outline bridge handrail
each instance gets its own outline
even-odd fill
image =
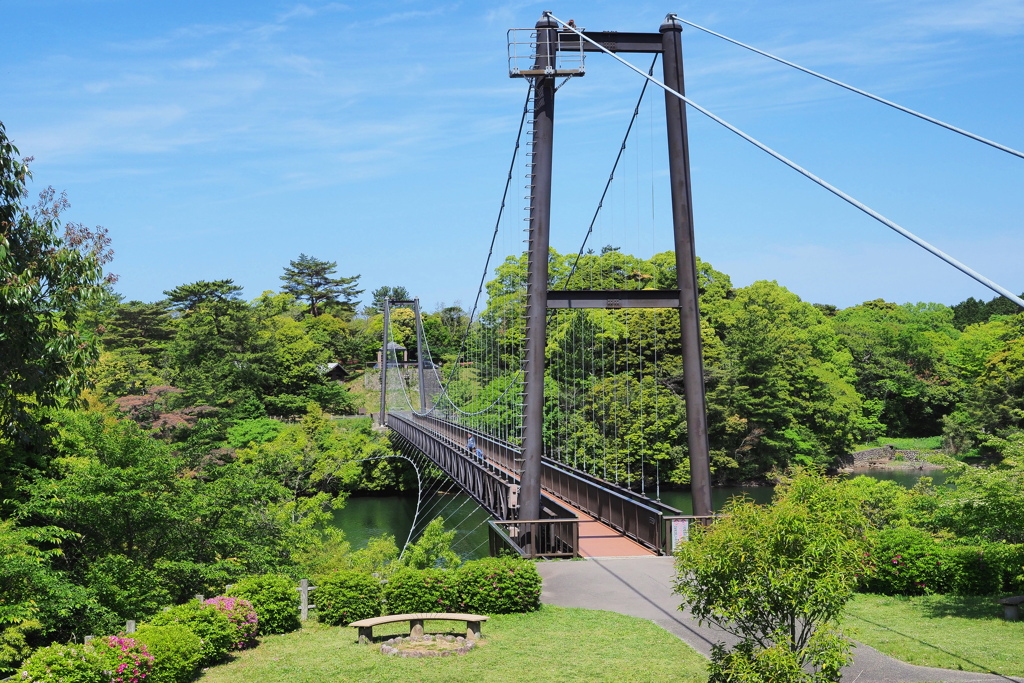
[[[649,504],[657,502],[635,495],[625,495],[626,490],[594,477],[570,468],[560,467],[560,463],[548,458],[543,458],[542,486],[546,491],[589,514],[642,544],[658,552],[666,552],[663,517],[683,514],[680,510],[658,503],[659,509]],[[435,416],[424,416],[416,415],[414,420],[433,423],[434,428],[440,427],[472,435],[496,447],[506,467],[518,460],[519,451],[511,445],[478,430]],[[566,493],[572,485],[565,485],[563,477],[577,482],[577,489],[587,489],[587,495],[574,498]],[[641,517],[641,513],[647,513],[647,520]]]
[[[590,482],[614,495],[618,495],[632,500],[642,506],[665,515],[684,515],[683,511],[660,501],[656,501],[622,486],[607,481],[546,456],[541,459],[546,465],[568,473]],[[421,415],[416,413],[417,418],[440,422],[468,433],[472,433],[478,441],[482,439],[502,449],[514,450],[512,445],[477,429],[459,424],[434,415]]]
[[[579,519],[575,518],[567,518],[522,520],[489,520],[489,544],[493,555],[500,553],[501,547],[510,548],[525,558],[579,557]],[[514,535],[527,540],[525,545],[530,547],[529,552],[515,540]]]
[[[408,414],[404,411],[390,411],[387,416],[407,425],[412,429],[423,432],[442,444],[450,450],[465,455],[464,448],[444,433],[432,430],[421,430],[415,421],[426,419],[433,420],[437,418],[426,418],[415,413]],[[575,512],[564,507],[561,502],[549,495],[544,495],[541,511],[554,519],[575,517]],[[475,459],[463,458],[468,465],[480,470],[489,476],[501,480],[507,484],[517,484],[517,478],[499,468],[486,467]],[[476,496],[474,492],[467,489],[468,493],[487,510],[500,517],[481,500]],[[460,477],[453,476],[458,482]],[[401,437],[401,432],[396,430]],[[389,428],[395,429],[389,424]],[[449,425],[453,423],[444,423]]]

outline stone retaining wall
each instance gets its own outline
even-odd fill
[[[872,461],[893,461],[897,455],[902,456],[903,461],[911,463],[916,462],[924,462],[919,456],[917,451],[897,449],[894,445],[889,444],[880,447],[859,451],[844,457],[839,461],[842,467],[867,467]]]

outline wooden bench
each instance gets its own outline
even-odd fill
[[[998,603],[1004,607],[1004,618],[1009,621],[1016,621],[1020,619],[1020,607],[1024,602],[1024,596],[1015,596],[998,600]]]
[[[358,640],[362,643],[372,642],[372,630],[374,626],[389,623],[408,621],[410,625],[410,635],[414,638],[419,638],[423,636],[423,624],[425,620],[437,620],[464,621],[466,625],[466,638],[475,640],[481,637],[481,622],[488,620],[489,616],[454,613],[416,613],[414,614],[406,614],[390,615],[359,620],[350,623],[349,626],[358,628]]]

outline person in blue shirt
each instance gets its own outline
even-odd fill
[[[471,452],[469,453],[473,454],[476,448],[476,444],[474,436],[471,433],[469,436],[468,434],[467,449]]]
[[[485,461],[485,456],[483,452],[480,448],[476,448],[475,450],[475,454],[477,458],[481,461]]]

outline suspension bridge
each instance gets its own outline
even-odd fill
[[[530,557],[600,557],[666,554],[691,526],[712,517],[707,415],[699,301],[701,283],[695,247],[687,131],[687,107],[707,117],[930,253],[1024,308],[1022,299],[697,104],[685,95],[681,30],[687,25],[1005,153],[1024,158],[1020,152],[787,61],[669,14],[655,33],[589,32],[546,11],[534,28],[508,31],[509,76],[525,80],[527,93],[503,196],[476,300],[454,357],[433,358],[417,301],[384,301],[384,344],[380,364],[380,424],[388,428],[403,451],[439,471],[488,514],[490,553],[513,552]],[[640,96],[577,255],[559,266],[551,262],[550,241],[555,95],[563,85],[586,74],[586,59],[591,55],[609,55],[642,77]],[[599,254],[588,248],[649,86],[663,91],[674,254],[658,275],[629,267],[611,247]],[[692,516],[659,501],[663,461],[681,448],[686,452],[694,508]],[[525,255],[521,246],[522,222],[511,224],[507,204],[516,175],[525,179]],[[398,356],[400,331],[415,338],[415,363]],[[649,69],[638,68],[621,56],[632,54],[653,54]],[[504,239],[506,258],[488,283],[496,250]],[[661,78],[652,75],[660,58]]]

